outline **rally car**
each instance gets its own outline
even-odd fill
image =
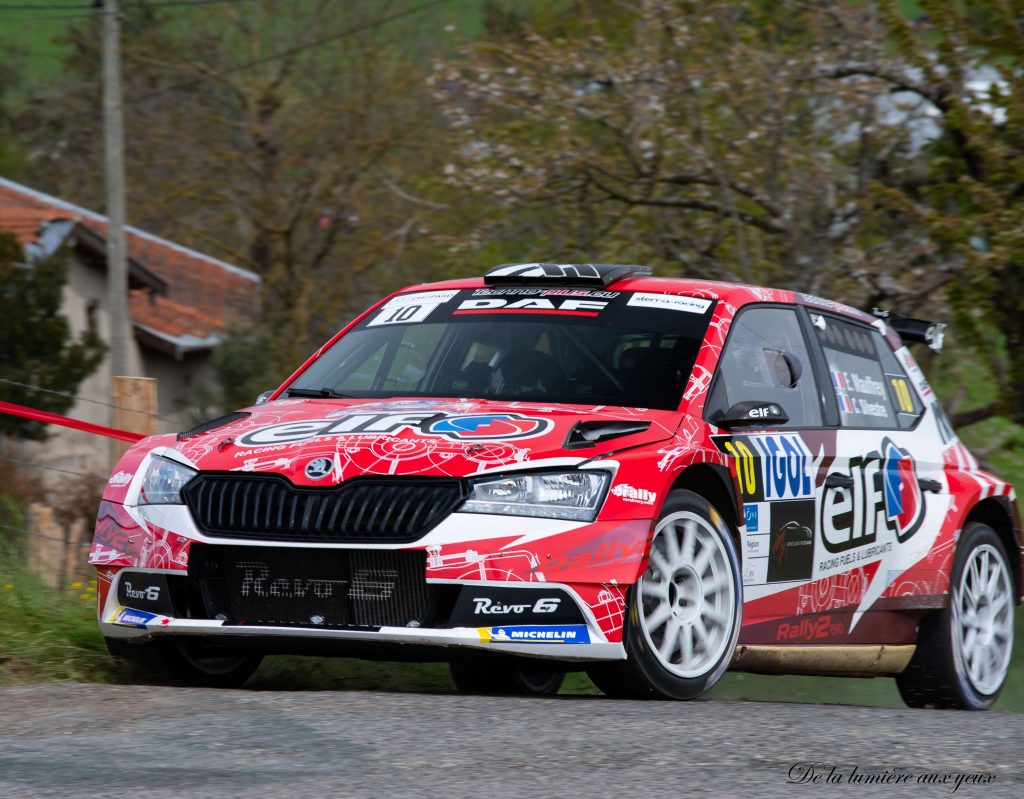
[[[1023,562],[1013,487],[983,470],[959,441],[904,341],[941,346],[940,325],[870,313],[802,293],[717,282],[654,278],[645,266],[537,263],[498,266],[479,278],[408,287],[373,306],[320,348],[291,378],[256,404],[184,432],[144,439],[127,451],[106,488],[89,557],[99,574],[98,622],[112,653],[146,663],[177,680],[227,686],[244,683],[267,652],[449,661],[457,687],[468,691],[552,693],[567,670],[584,670],[611,696],[691,699],[707,691],[728,668],[765,673],[893,676],[907,704],[983,709],[993,705],[1009,669]]]

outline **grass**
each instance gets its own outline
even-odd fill
[[[118,678],[119,674],[108,655],[95,621],[95,586],[88,583],[73,583],[64,591],[52,589],[23,567],[12,546],[0,546],[0,685],[63,680],[108,682]]]

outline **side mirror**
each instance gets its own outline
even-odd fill
[[[275,390],[268,390],[261,393],[256,399],[254,404],[257,405],[261,404],[267,401],[273,394]]]
[[[788,352],[766,349],[765,354],[776,385],[785,388],[794,388],[802,375],[802,364],[797,356]]]
[[[719,427],[727,430],[737,427],[752,426],[766,427],[785,424],[789,422],[789,417],[781,406],[776,403],[752,400],[754,401],[742,401],[734,404],[719,418],[709,420]]]

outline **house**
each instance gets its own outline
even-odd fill
[[[252,272],[129,226],[125,230],[128,258],[131,329],[129,359],[131,375],[157,378],[158,431],[170,432],[190,427],[199,398],[209,397],[213,379],[209,358],[230,328],[256,321],[259,311],[260,278]],[[13,233],[25,247],[29,260],[51,254],[63,247],[68,254],[68,276],[62,308],[75,336],[92,327],[108,342],[110,337],[106,255],[107,218],[97,213],[0,177],[0,231]],[[110,447],[90,435],[61,428],[35,456],[78,472],[103,473],[109,468]],[[80,419],[110,425],[110,357],[78,387],[79,399],[67,415]]]

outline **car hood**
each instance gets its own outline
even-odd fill
[[[284,399],[246,409],[228,422],[197,433],[175,443],[174,449],[201,470],[271,472],[284,475],[297,485],[324,485],[362,475],[465,476],[498,468],[554,465],[553,458],[570,465],[613,451],[661,441],[672,436],[681,418],[677,412],[605,406],[550,405],[539,403],[451,400],[394,400]]]

